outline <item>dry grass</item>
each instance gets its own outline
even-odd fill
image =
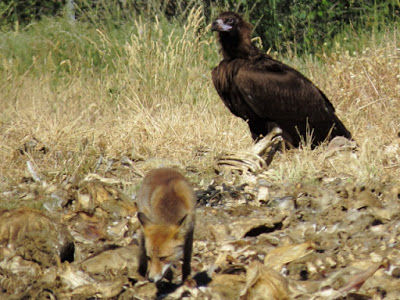
[[[398,181],[400,166],[400,119],[398,115],[400,107],[399,97],[400,93],[400,55],[397,38],[398,32],[387,32],[380,43],[371,40],[361,53],[349,53],[338,45],[336,51],[331,56],[322,55],[324,63],[321,67],[310,61],[297,66],[309,76],[311,80],[318,84],[335,106],[338,115],[350,130],[359,147],[355,153],[346,153],[330,158],[326,158],[323,147],[313,152],[306,149],[292,152],[274,161],[273,167],[278,168],[279,179],[288,178],[292,181],[314,180],[322,177],[326,178],[343,177],[356,184],[376,184]]]
[[[25,161],[30,160],[41,177],[51,182],[60,182],[68,175],[84,176],[96,170],[96,163],[99,157],[118,160],[123,156],[134,158],[141,156],[146,160],[137,165],[145,172],[155,166],[174,166],[194,171],[187,175],[194,181],[209,180],[212,175],[213,158],[223,150],[237,150],[249,147],[252,143],[247,126],[243,121],[231,115],[220,100],[212,85],[210,71],[216,61],[217,46],[213,37],[201,29],[202,17],[199,10],[193,10],[184,28],[178,28],[165,33],[159,23],[147,24],[139,19],[135,25],[137,31],[126,42],[124,52],[127,56],[115,57],[116,72],[93,72],[88,76],[86,71],[73,70],[56,85],[53,84],[54,72],[17,74],[6,60],[2,59],[0,115],[0,191],[7,191],[28,175]],[[268,173],[272,182],[279,184],[285,182],[314,181],[318,178],[344,177],[355,183],[393,181],[400,176],[400,148],[398,134],[400,130],[400,74],[399,51],[396,32],[388,32],[379,43],[372,40],[361,53],[347,53],[339,47],[333,55],[323,57],[323,64],[308,60],[304,62],[293,60],[289,64],[301,70],[323,89],[337,109],[337,113],[353,134],[359,146],[357,153],[346,153],[325,159],[324,146],[314,151],[305,148],[277,155]],[[34,137],[49,147],[50,151],[43,155],[20,155],[17,150]],[[98,31],[102,44],[98,46],[106,52],[111,43],[105,33]],[[124,179],[133,181],[137,178],[131,172]],[[201,149],[207,149],[204,155],[199,155]],[[210,60],[209,52],[216,53]]]

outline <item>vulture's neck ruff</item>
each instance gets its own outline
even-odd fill
[[[240,16],[236,15],[231,15],[227,16],[222,13],[213,23],[212,30],[218,32],[218,38],[221,45],[221,50],[224,60],[231,60],[239,58],[247,59],[260,53],[258,49],[251,43],[251,36],[252,26],[248,23],[243,20]]]

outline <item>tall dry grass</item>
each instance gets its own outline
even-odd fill
[[[321,54],[322,65],[312,60],[298,61],[298,67],[314,82],[322,89],[334,105],[340,118],[351,132],[359,147],[354,153],[344,153],[327,159],[324,146],[312,152],[307,149],[291,152],[280,157],[273,163],[277,170],[272,172],[279,180],[289,179],[293,181],[315,181],[322,177],[327,178],[344,177],[350,182],[363,185],[393,182],[399,182],[400,168],[400,119],[398,115],[400,107],[400,51],[398,39],[399,31],[386,31],[377,37],[371,36],[369,42],[365,44],[359,52],[350,53],[338,43],[331,55]]]
[[[184,27],[168,27],[161,21],[149,23],[138,18],[121,51],[113,51],[113,40],[104,32],[97,30],[97,40],[92,42],[100,54],[110,58],[108,64],[101,70],[74,65],[68,58],[56,64],[50,60],[52,51],[57,51],[57,46],[47,54],[49,62],[42,58],[41,72],[33,71],[35,63],[25,72],[17,72],[12,62],[0,56],[1,71],[0,78],[1,93],[0,110],[0,191],[8,191],[29,176],[25,161],[30,160],[39,176],[49,182],[62,182],[68,176],[82,177],[91,172],[102,173],[104,169],[98,168],[99,158],[118,161],[124,156],[143,159],[134,163],[144,172],[151,168],[163,165],[180,167],[194,182],[208,181],[213,175],[212,164],[215,156],[225,150],[239,150],[251,146],[252,142],[246,123],[232,115],[220,100],[212,85],[210,74],[211,69],[218,61],[218,47],[214,39],[204,27],[200,9],[193,9]],[[300,70],[320,87],[332,101],[339,116],[352,133],[359,146],[355,153],[345,153],[326,158],[324,145],[313,152],[306,147],[277,155],[266,174],[274,184],[309,182],[317,182],[319,178],[333,178],[339,176],[355,183],[394,181],[400,176],[399,116],[400,70],[398,32],[388,31],[378,41],[371,39],[360,53],[349,53],[339,45],[332,55],[322,55],[320,61],[310,58],[286,61]],[[28,153],[21,155],[19,150],[34,137],[50,149],[46,154]],[[120,177],[127,181],[137,182],[138,178],[133,172],[111,173],[107,176]],[[55,81],[56,69],[61,64],[67,71]]]
[[[70,72],[54,83],[54,67],[48,62],[48,72],[27,72],[19,74],[7,60],[2,60],[3,75],[0,83],[3,91],[0,104],[2,133],[0,137],[1,155],[0,167],[2,176],[2,190],[21,181],[24,176],[30,177],[25,164],[28,159],[32,160],[39,174],[51,181],[63,180],[65,174],[82,176],[94,171],[99,157],[118,160],[123,156],[134,158],[141,156],[147,161],[140,166],[144,172],[155,166],[176,166],[182,169],[189,167],[200,174],[211,173],[212,159],[219,150],[229,148],[238,149],[251,143],[246,124],[232,117],[218,98],[210,80],[210,62],[204,58],[206,51],[217,51],[212,37],[200,27],[202,17],[199,10],[193,10],[184,27],[167,31],[161,22],[149,23],[139,19],[133,25],[135,32],[127,38],[122,55],[114,58],[112,62],[115,72],[91,71],[71,65]],[[29,157],[18,154],[18,149],[34,138],[45,144],[50,150],[48,154]],[[112,42],[104,32],[98,30],[99,40],[96,45],[103,52],[111,51]],[[205,156],[199,155],[197,150],[207,149]],[[134,173],[125,180],[134,179]],[[59,64],[69,64],[67,60]]]

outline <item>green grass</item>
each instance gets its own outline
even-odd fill
[[[87,75],[92,75],[105,69],[113,65],[113,57],[118,54],[118,44],[124,43],[115,39],[113,48],[103,44],[101,37],[100,32],[87,24],[81,23],[71,23],[63,19],[45,19],[41,21],[30,25],[18,32],[11,32],[1,33],[1,38],[2,58],[5,60],[1,66],[3,71],[11,64],[16,75],[21,75],[27,73],[38,76],[51,72],[57,76],[74,75],[77,73],[87,73]]]

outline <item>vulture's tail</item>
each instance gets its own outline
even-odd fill
[[[334,119],[335,125],[332,131],[332,135],[331,133],[332,138],[336,136],[342,136],[347,138],[348,139],[352,139],[352,135],[351,134],[344,125],[339,119],[336,115],[334,115]]]

